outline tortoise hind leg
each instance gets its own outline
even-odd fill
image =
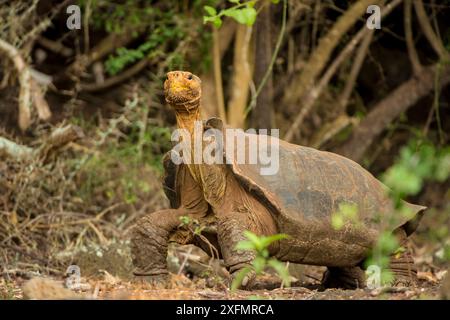
[[[408,245],[409,241],[406,232],[403,228],[400,228],[395,231],[395,234],[401,247],[403,248],[403,251],[395,253],[390,256],[390,262],[389,267],[394,277],[393,286],[408,286],[415,285],[417,281],[417,269],[415,264],[413,258],[411,250]]]
[[[365,272],[361,267],[357,266],[351,267],[328,267],[323,276],[320,288],[323,290],[331,288],[352,289],[361,288],[365,288]]]

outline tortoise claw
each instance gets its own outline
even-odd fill
[[[255,282],[256,278],[256,273],[252,270],[251,269],[244,277],[238,287],[238,289],[249,290],[251,290]],[[230,287],[232,286],[235,280],[238,276],[242,269],[239,269],[231,273],[230,280]]]

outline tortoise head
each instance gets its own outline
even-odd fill
[[[194,108],[198,108],[201,95],[201,82],[200,78],[190,72],[182,71],[173,71],[167,73],[167,77],[164,83],[164,92],[166,101],[177,110],[190,110]]]

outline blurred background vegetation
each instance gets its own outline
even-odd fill
[[[183,69],[201,76],[203,88],[203,117],[219,116],[232,126],[246,128],[280,128],[282,138],[291,142],[339,153],[358,162],[398,192],[397,196],[430,207],[414,241],[417,262],[434,278],[450,259],[450,194],[449,190],[450,152],[450,1],[424,0],[294,0],[279,1],[259,0],[191,0],[170,1],[148,0],[12,1],[0,0],[0,237],[0,264],[4,275],[39,273],[61,274],[68,264],[95,260],[96,269],[115,270],[126,277],[128,270],[121,257],[126,255],[127,232],[134,221],[146,213],[169,206],[160,188],[161,158],[171,147],[170,135],[175,123],[174,114],[164,102],[162,87],[166,71]],[[381,30],[367,28],[367,7],[373,4],[381,6]],[[81,8],[81,29],[69,30],[66,24],[70,15],[65,9],[74,3]],[[57,128],[76,129],[77,135],[66,138],[51,139]],[[112,251],[120,259],[101,260]]]

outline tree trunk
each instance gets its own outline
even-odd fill
[[[254,81],[257,88],[259,86],[270,64],[272,53],[271,20],[271,6],[267,4],[262,7],[256,23],[255,30],[255,38],[256,42],[255,59]],[[267,129],[272,127],[273,109],[273,88],[272,73],[268,79],[257,98],[256,104],[251,114],[251,127],[257,129]]]
[[[234,49],[233,74],[231,84],[231,97],[228,105],[227,116],[228,122],[231,127],[238,128],[243,128],[245,123],[245,110],[248,102],[249,90],[249,86],[251,79],[251,73],[249,59],[249,51],[252,27],[244,25],[238,25],[235,38]]]
[[[213,60],[213,66],[206,72],[199,77],[202,79],[202,118],[219,117],[226,123],[226,116],[224,102],[222,82],[221,61],[234,37],[236,29],[236,23],[230,19],[226,19],[220,29],[215,31],[218,35],[213,37],[213,44],[211,49],[211,53]]]

